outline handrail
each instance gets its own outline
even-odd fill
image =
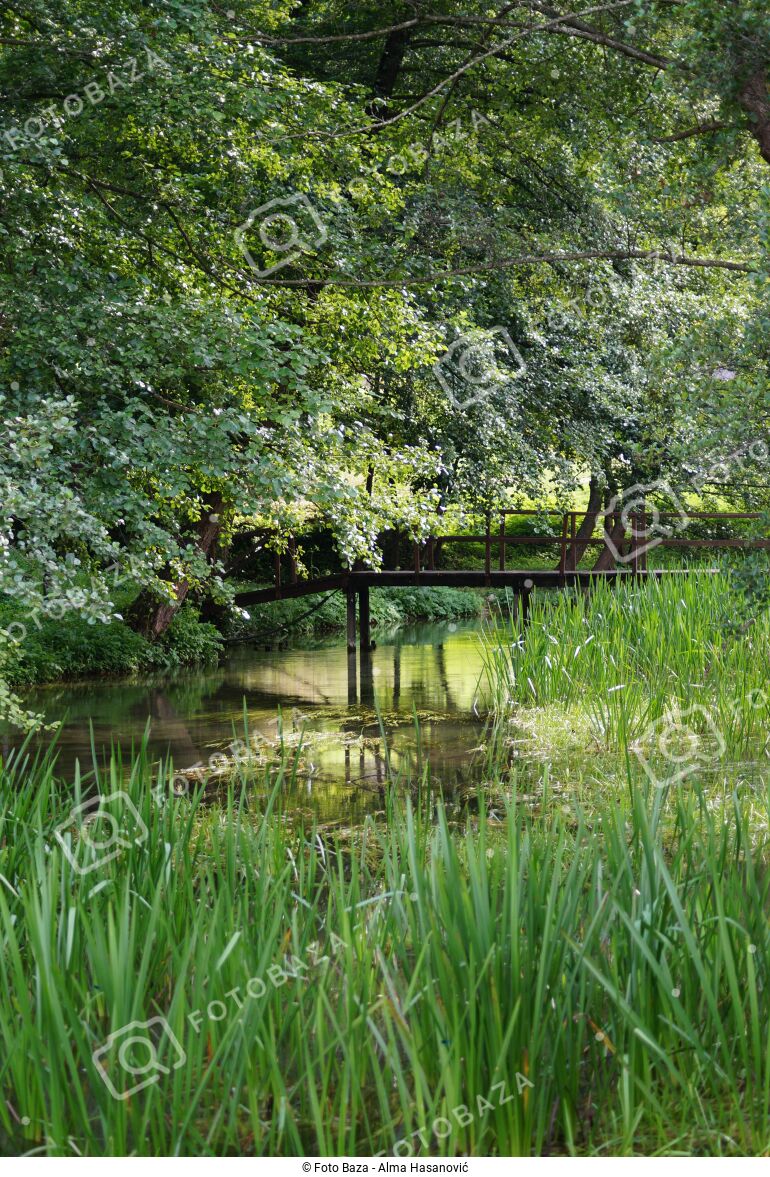
[[[576,573],[578,561],[578,515],[585,519],[584,512],[523,509],[502,509],[497,514],[500,524],[496,539],[498,552],[497,565],[499,571],[505,572],[508,547],[559,547],[559,581],[564,584],[569,573]],[[630,548],[626,556],[632,573],[647,572],[648,537],[654,535],[654,547],[688,549],[770,549],[770,539],[735,536],[685,538],[679,535],[655,536],[650,527],[658,520],[682,516],[674,512],[658,512],[651,520],[649,511],[644,506],[628,518],[631,527]],[[436,546],[451,544],[475,544],[483,547],[485,584],[491,584],[492,562],[492,512],[485,515],[486,528],[483,533],[436,534],[430,536],[422,543],[412,540],[414,578],[418,584],[423,574],[423,551],[425,551],[428,571],[435,572]],[[506,534],[505,520],[508,515],[536,517],[551,516],[561,520],[560,534],[528,535]],[[606,510],[596,510],[590,533],[580,539],[580,549],[607,548],[607,520],[613,514]],[[761,512],[687,512],[687,520],[755,520],[765,518]],[[289,563],[289,585],[298,584],[297,538],[292,536],[287,539],[287,552]],[[274,556],[274,581],[276,596],[281,598],[284,582],[281,552],[275,551]],[[602,527],[601,535],[595,536],[597,524]],[[266,540],[270,533],[262,533]]]

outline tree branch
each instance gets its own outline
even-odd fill
[[[580,14],[561,16],[558,10],[549,5],[541,3],[531,3],[531,7],[542,14],[553,19],[561,17],[560,22],[545,30],[558,34],[581,38],[614,50],[629,58],[658,69],[668,69],[677,63],[671,59],[637,48],[601,32],[579,19]]]
[[[652,137],[652,142],[658,144],[663,144],[679,142],[689,138],[717,132],[721,130],[730,128],[733,125],[717,120],[705,122],[677,132],[669,135]]]
[[[306,278],[294,279],[262,278],[258,280],[260,284],[291,287],[306,287],[310,281],[320,282],[325,286],[359,289],[384,287],[399,288],[436,284],[457,277],[466,277],[518,267],[546,264],[558,264],[578,262],[589,260],[654,260],[691,268],[718,269],[744,274],[754,273],[756,268],[753,264],[718,258],[699,258],[686,255],[677,255],[669,251],[651,250],[590,250],[572,253],[559,252],[525,255],[502,259],[477,266],[436,272],[421,277],[363,280],[336,278],[332,276],[313,279]]]

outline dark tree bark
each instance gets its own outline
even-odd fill
[[[622,552],[625,539],[626,525],[621,516],[617,515],[613,520],[611,530],[609,531],[610,539],[616,551]],[[594,565],[592,571],[606,571],[615,568],[616,558],[613,551],[606,543]]]
[[[174,601],[168,601],[159,598],[149,590],[142,590],[132,604],[127,614],[127,623],[137,632],[153,642],[165,632],[189,593],[189,582],[185,577],[172,583]],[[210,562],[214,557],[215,549],[222,527],[223,498],[220,492],[212,492],[204,496],[202,516],[195,530],[195,544]],[[163,579],[171,580],[170,568]]]
[[[588,544],[592,537],[596,522],[602,507],[602,490],[596,477],[591,475],[589,485],[589,499],[586,512],[576,532],[575,541],[567,550],[567,567],[570,568],[578,566],[587,549]]]
[[[767,72],[764,66],[753,71],[743,86],[740,93],[740,102],[750,116],[750,131],[757,142],[763,159],[770,164],[770,95],[768,91]]]
[[[379,61],[373,85],[373,92],[376,99],[385,100],[391,98],[403,64],[404,57],[412,35],[412,28],[391,31],[387,36]],[[387,112],[387,105],[381,101],[371,104],[371,113],[385,118]]]
[[[400,547],[400,537],[398,529],[388,529],[382,533],[381,540],[381,544],[383,556],[383,568],[389,570],[397,569],[399,565]]]

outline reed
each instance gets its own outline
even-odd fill
[[[763,611],[747,625],[742,610],[742,600],[727,575],[694,574],[614,587],[600,581],[588,592],[534,593],[527,625],[491,630],[485,643],[487,675],[496,716],[518,716],[551,708],[586,723],[597,746],[623,754],[628,748],[652,743],[668,728],[680,727],[687,739],[700,735],[719,747],[720,758],[762,757],[770,719],[765,652],[770,641],[770,613]]]
[[[394,782],[387,821],[345,832],[295,827],[281,808],[296,762],[286,755],[259,789],[245,767],[219,799],[172,795],[170,764],[155,771],[141,747],[124,765],[117,750],[106,768],[67,791],[56,779],[54,756],[12,758],[0,775],[0,1139],[4,1154],[91,1155],[524,1155],[548,1153],[759,1153],[770,1144],[770,1031],[763,1001],[768,982],[768,876],[764,865],[770,800],[766,791],[736,791],[725,814],[696,782],[684,791],[632,782],[597,821],[574,806],[531,811],[513,794],[496,821],[481,796],[477,813],[453,822],[440,802],[411,804]],[[119,854],[85,874],[82,870],[114,847],[115,825],[86,829],[70,817],[73,806],[88,804],[89,792],[126,792],[138,818],[121,806]]]

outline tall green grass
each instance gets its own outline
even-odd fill
[[[726,815],[697,787],[669,792],[633,783],[599,821],[589,822],[576,807],[533,815],[513,797],[500,821],[488,819],[482,797],[477,814],[452,824],[443,806],[418,790],[414,805],[392,798],[387,821],[336,834],[294,827],[280,809],[293,764],[285,758],[261,793],[245,775],[218,798],[172,796],[166,764],[155,779],[143,749],[124,767],[117,755],[96,784],[104,795],[124,787],[146,828],[146,836],[86,875],[72,864],[89,864],[82,827],[57,838],[55,832],[86,795],[82,781],[70,793],[56,783],[51,757],[7,763],[0,778],[0,1137],[3,1153],[110,1155],[492,1154],[696,1152],[721,1155],[764,1152],[770,1143],[770,1032],[764,999],[768,981],[768,890],[764,838],[770,811],[767,792],[735,794]],[[185,1058],[165,1035],[157,1081],[125,1099],[114,1099],[91,1057],[113,1033],[156,1017],[164,1017]],[[115,1047],[101,1061],[118,1092],[127,1079]],[[148,1060],[140,1052],[126,1056],[135,1067]]]
[[[621,751],[648,736],[665,717],[682,718],[697,731],[716,729],[730,758],[762,754],[770,722],[770,688],[767,671],[767,651],[770,646],[770,613],[763,611],[747,626],[740,597],[727,576],[693,572],[688,577],[669,576],[658,581],[613,585],[597,581],[588,592],[534,593],[526,626],[515,622],[506,634],[492,631],[486,644],[487,667],[497,713],[550,708],[586,719],[599,745]]]

